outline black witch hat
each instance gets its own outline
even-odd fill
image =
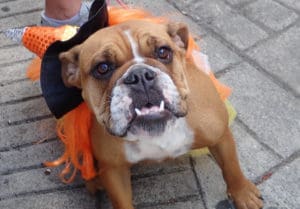
[[[61,75],[61,63],[59,59],[59,55],[60,53],[68,50],[74,46],[80,44],[88,38],[92,34],[98,30],[108,25],[108,15],[107,6],[105,0],[94,0],[91,6],[89,17],[88,21],[81,26],[78,32],[75,36],[70,39],[66,41],[57,41],[50,45],[43,56],[41,68],[41,77],[40,77],[42,92],[48,106],[50,110],[56,118],[60,118],[65,114],[78,106],[83,100],[81,94],[81,90],[75,87],[69,88],[64,85]]]

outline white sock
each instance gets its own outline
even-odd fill
[[[79,12],[74,16],[68,19],[63,20],[59,20],[57,19],[51,18],[45,15],[45,12],[42,12],[41,15],[42,19],[46,21],[50,25],[53,27],[57,27],[63,25],[76,25],[77,22],[79,22],[81,17],[80,16],[80,12]]]
[[[73,25],[80,26],[85,23],[88,19],[89,12],[91,4],[91,2],[89,2],[83,1],[83,3],[81,5],[80,11],[74,16],[68,19],[62,20],[55,19],[53,18],[47,17],[44,11],[41,14],[41,25],[55,27],[63,25]]]

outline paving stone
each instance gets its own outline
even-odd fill
[[[292,23],[298,18],[297,14],[290,10],[271,0],[259,0],[249,5],[243,10],[246,15],[255,20],[276,31],[282,30],[283,29]]]
[[[236,123],[232,127],[233,132],[237,145],[238,152],[241,166],[243,171],[247,178],[253,180],[259,175],[260,175],[278,162],[279,162],[278,158],[270,153],[266,150],[260,145],[240,127]],[[208,208],[215,208],[219,204],[221,200],[225,200],[227,198],[226,193],[226,185],[223,179],[220,168],[214,160],[208,155],[203,155],[198,157],[194,157],[195,163],[195,169],[197,176],[200,181],[202,192],[204,196],[205,201]]]
[[[276,0],[280,2],[281,2],[286,5],[294,9],[298,9],[296,10],[300,11],[300,1],[298,0]]]
[[[2,31],[12,28],[12,26],[15,27],[20,27],[21,25],[16,19],[15,17],[9,17],[5,18],[0,18],[0,32],[4,32]]]
[[[33,25],[37,25],[40,24],[40,15],[41,11],[36,11],[38,12],[33,12],[22,14],[17,15],[10,17],[4,18],[0,18],[0,32],[3,32],[8,29],[15,28],[20,28]],[[1,42],[1,46],[3,46],[5,44]],[[3,38],[8,39],[5,41],[9,41],[7,40],[9,39],[5,37]],[[12,43],[14,43],[13,41]]]
[[[148,163],[138,164],[134,166],[133,167],[131,171],[132,175],[135,176],[147,176],[160,173],[165,174],[177,171],[183,171],[191,168],[190,166],[189,155],[185,155],[178,158],[165,161],[166,162],[156,163]]]
[[[2,106],[0,110],[0,124],[10,124],[14,122],[24,120],[41,116],[50,115],[50,112],[44,100],[44,98],[36,98],[38,99],[33,99],[28,101],[22,102],[15,104]]]
[[[36,11],[32,12],[23,14],[16,15],[15,17],[18,21],[21,24],[19,25],[25,26],[38,25],[40,24],[41,16],[41,12],[43,11]]]
[[[250,50],[247,54],[257,61],[262,67],[270,73],[274,75],[279,79],[283,81],[295,91],[300,96],[300,76],[299,72],[300,60],[300,25],[298,24],[287,31],[280,36],[274,39],[269,40],[266,42]]]
[[[7,175],[0,175],[0,188],[1,186],[0,195],[0,199],[5,199],[14,197],[19,195],[30,194],[36,193],[37,194],[42,191],[47,191],[51,190],[52,191],[62,189],[70,188],[70,186],[76,186],[84,184],[78,177],[72,184],[65,185],[67,184],[62,183],[57,174],[61,171],[61,168],[55,168],[51,169],[51,173],[47,175],[45,173],[46,168],[39,168],[41,169],[28,170]]]
[[[189,27],[189,30],[195,35],[201,35],[205,34],[205,32],[203,28],[202,28],[197,24],[189,18],[183,15],[177,10],[175,8],[165,1],[157,0],[153,0],[150,2],[147,0],[127,0],[123,2],[138,8],[140,7],[145,9],[155,15],[160,16],[166,17],[171,20],[174,21],[182,22],[186,23]]]
[[[5,94],[2,94],[0,97],[0,104],[2,103],[9,102],[13,100],[22,100],[20,99],[36,96],[41,95],[41,93],[40,86],[38,82],[33,82],[29,80],[24,80],[26,81],[22,81],[15,83],[10,84],[2,87],[0,85],[0,92],[5,92]]]
[[[42,194],[37,194],[20,198],[14,198],[0,201],[0,208],[11,209],[69,209],[96,209],[95,205],[96,201],[94,197],[88,194],[85,188],[77,189],[65,191],[59,191],[50,193]]]
[[[167,203],[174,202],[174,200],[184,198],[195,195],[196,199],[199,194],[197,188],[196,182],[192,170],[186,170],[186,171],[168,174],[162,175],[157,175],[149,177],[143,178],[134,179],[132,182],[133,195],[133,199],[134,205],[145,205],[161,203]],[[100,203],[101,208],[111,208],[111,204],[106,195],[102,191]],[[198,208],[201,209],[202,207]]]
[[[217,0],[200,0],[202,1],[196,0],[178,1],[174,0],[167,0],[181,10],[182,12],[183,13],[193,18],[199,22],[204,22],[208,23],[212,21],[219,16],[220,16],[231,11],[230,7],[226,5],[223,1]]]
[[[194,158],[195,162],[195,169],[197,176],[200,181],[203,197],[204,195],[204,200],[206,203],[207,208],[215,208],[219,201],[223,200],[227,198],[226,193],[226,186],[222,176],[220,168],[218,166],[212,158],[207,155],[201,155],[203,156],[196,157]]]
[[[1,56],[0,57],[0,65],[4,65],[16,62],[22,60],[26,60],[32,58],[33,58],[33,54],[26,49],[25,47],[21,46],[12,46],[14,47],[5,48],[1,48],[0,51]]]
[[[283,160],[260,144],[250,135],[237,123],[234,123],[231,128],[236,142],[239,158],[240,164],[243,170],[245,175],[251,180],[255,180],[259,176],[260,176],[274,166],[278,164]]]
[[[205,207],[202,201],[198,200],[189,200],[187,201],[183,201],[177,202],[171,201],[164,203],[157,204],[159,203],[150,204],[150,206],[136,205],[138,206],[133,205],[138,209],[184,209],[204,209]],[[100,205],[100,208],[107,209],[113,209],[111,204],[108,199],[107,196],[103,195],[101,195],[106,197],[102,198],[98,201],[102,202],[97,204]]]
[[[10,172],[14,170],[18,170],[35,166],[39,166],[43,163],[47,161],[51,161],[56,159],[61,156],[64,152],[64,147],[60,141],[56,140],[51,142],[47,143],[38,144],[9,151],[5,152],[0,152],[0,158],[2,162],[0,166],[0,174]]]
[[[30,62],[31,61],[25,61],[23,62],[17,63],[10,65],[1,67],[0,70],[0,83],[4,83],[9,81],[10,82],[15,80],[22,79],[26,78],[26,69]]]
[[[109,209],[113,209],[112,205],[106,193],[104,192],[106,191],[101,191],[97,193],[97,199],[96,204],[97,208]]]
[[[250,129],[256,133],[260,141],[266,144],[283,157],[287,157],[296,151],[300,149],[300,140],[295,140],[300,138],[299,124],[300,120],[300,102],[292,96],[272,82],[265,76],[249,65],[245,63],[242,63],[225,74],[221,79],[224,83],[232,87],[233,93],[230,99],[236,109],[240,118]]]
[[[48,118],[50,119],[46,119],[29,123],[25,123],[18,125],[1,128],[0,129],[0,150],[7,150],[12,148],[13,147],[18,147],[25,144],[31,144],[36,143],[43,140],[52,139],[56,137],[55,126],[56,128],[56,120],[53,118]]]
[[[26,0],[27,1],[17,0],[15,1],[10,1],[0,4],[0,6],[2,9],[0,9],[0,18],[3,17],[9,16],[20,13],[44,8],[44,1]],[[3,9],[4,7],[6,9]]]
[[[133,182],[133,188],[134,200],[135,204],[145,203],[164,202],[181,197],[184,197],[194,195],[199,195],[196,182],[193,173],[190,169],[186,171],[180,172],[163,175],[137,179],[137,180]]]
[[[203,209],[205,208],[203,204],[200,200],[195,200],[197,201],[193,201],[181,202],[173,203],[165,205],[153,206],[145,207],[141,207],[141,209],[184,209]]]
[[[144,192],[149,194],[144,194],[143,198],[147,199],[150,194],[155,195],[158,191],[157,190],[161,189],[159,184],[163,181],[165,182],[167,178],[166,176],[176,176],[176,172],[182,173],[182,171],[186,171],[190,172],[190,166],[188,154],[183,156],[175,159],[160,163],[147,163],[136,165],[132,168],[133,184],[134,190],[135,192],[135,185],[138,184],[137,187],[138,191],[134,193],[134,196],[138,195],[141,191],[138,190],[143,190],[143,182],[151,181],[157,188],[152,191],[151,188],[150,186],[148,190]],[[99,203],[101,207],[107,209],[112,207],[106,195],[101,194],[101,199]],[[145,202],[140,200],[139,196],[136,199],[136,205],[140,204]],[[187,206],[193,203],[186,203]],[[167,184],[171,184],[171,182],[167,182]],[[151,201],[152,201],[156,198],[152,198]],[[138,181],[140,183],[134,183]],[[147,185],[148,187],[148,183],[144,183]],[[179,180],[181,180],[181,176],[180,178]],[[169,200],[167,197],[167,201]],[[184,183],[185,181],[181,182]],[[180,182],[177,183],[180,184]],[[153,208],[153,206],[150,207]],[[143,208],[145,207],[140,207]]]
[[[207,55],[208,55],[209,62],[211,66],[213,72],[217,72],[224,69],[233,64],[237,63],[241,61],[240,57],[233,52],[217,40],[210,36],[205,36],[204,38],[200,39],[200,44],[201,51]]]
[[[232,5],[238,6],[239,5],[251,2],[256,1],[254,0],[226,0],[226,2],[230,3]]]
[[[235,46],[241,50],[244,50],[248,48],[256,43],[261,40],[267,38],[267,36],[266,32],[261,29],[257,26],[244,17],[234,12],[233,12],[218,16],[212,23],[213,28],[215,32],[222,36],[228,41]]]
[[[4,34],[5,33],[0,32],[0,47],[11,45],[16,43],[15,42],[7,38]]]
[[[266,207],[264,208],[293,208],[298,209],[300,205],[300,192],[299,187],[300,177],[299,172],[300,174],[300,158],[299,158],[281,168],[272,175],[269,179],[262,183],[259,187],[263,194],[264,200]]]

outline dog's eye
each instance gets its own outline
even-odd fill
[[[115,67],[112,63],[108,62],[102,62],[95,66],[91,72],[91,74],[94,78],[99,79],[104,79],[109,77],[112,73],[115,68]]]
[[[173,56],[173,52],[172,51],[168,46],[163,46],[156,49],[156,57],[161,61],[165,63],[167,63],[171,62]]]

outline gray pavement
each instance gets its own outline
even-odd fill
[[[208,54],[213,69],[219,79],[234,89],[230,99],[239,114],[232,127],[237,144],[242,167],[248,178],[255,182],[262,191],[267,209],[300,209],[300,56],[300,0],[128,0],[127,3],[141,6],[158,15],[164,15],[174,20],[182,21],[188,24],[193,35],[202,37],[198,41],[203,52]],[[42,0],[0,0],[0,152],[0,209],[61,209],[74,208],[78,209],[111,208],[106,196],[103,192],[94,197],[90,196],[85,189],[82,180],[78,177],[75,182],[69,185],[61,183],[57,175],[60,169],[52,169],[50,175],[46,175],[42,162],[57,158],[64,149],[57,139],[54,131],[55,121],[46,106],[41,94],[38,82],[32,83],[26,79],[25,72],[26,68],[34,56],[24,48],[5,38],[3,33],[5,29],[30,25],[39,23],[40,15],[44,5]],[[176,209],[219,209],[226,208],[225,186],[219,169],[209,154],[196,157],[186,155],[176,160],[160,164],[134,166],[132,173],[135,208]],[[41,139],[43,143],[37,144]]]

